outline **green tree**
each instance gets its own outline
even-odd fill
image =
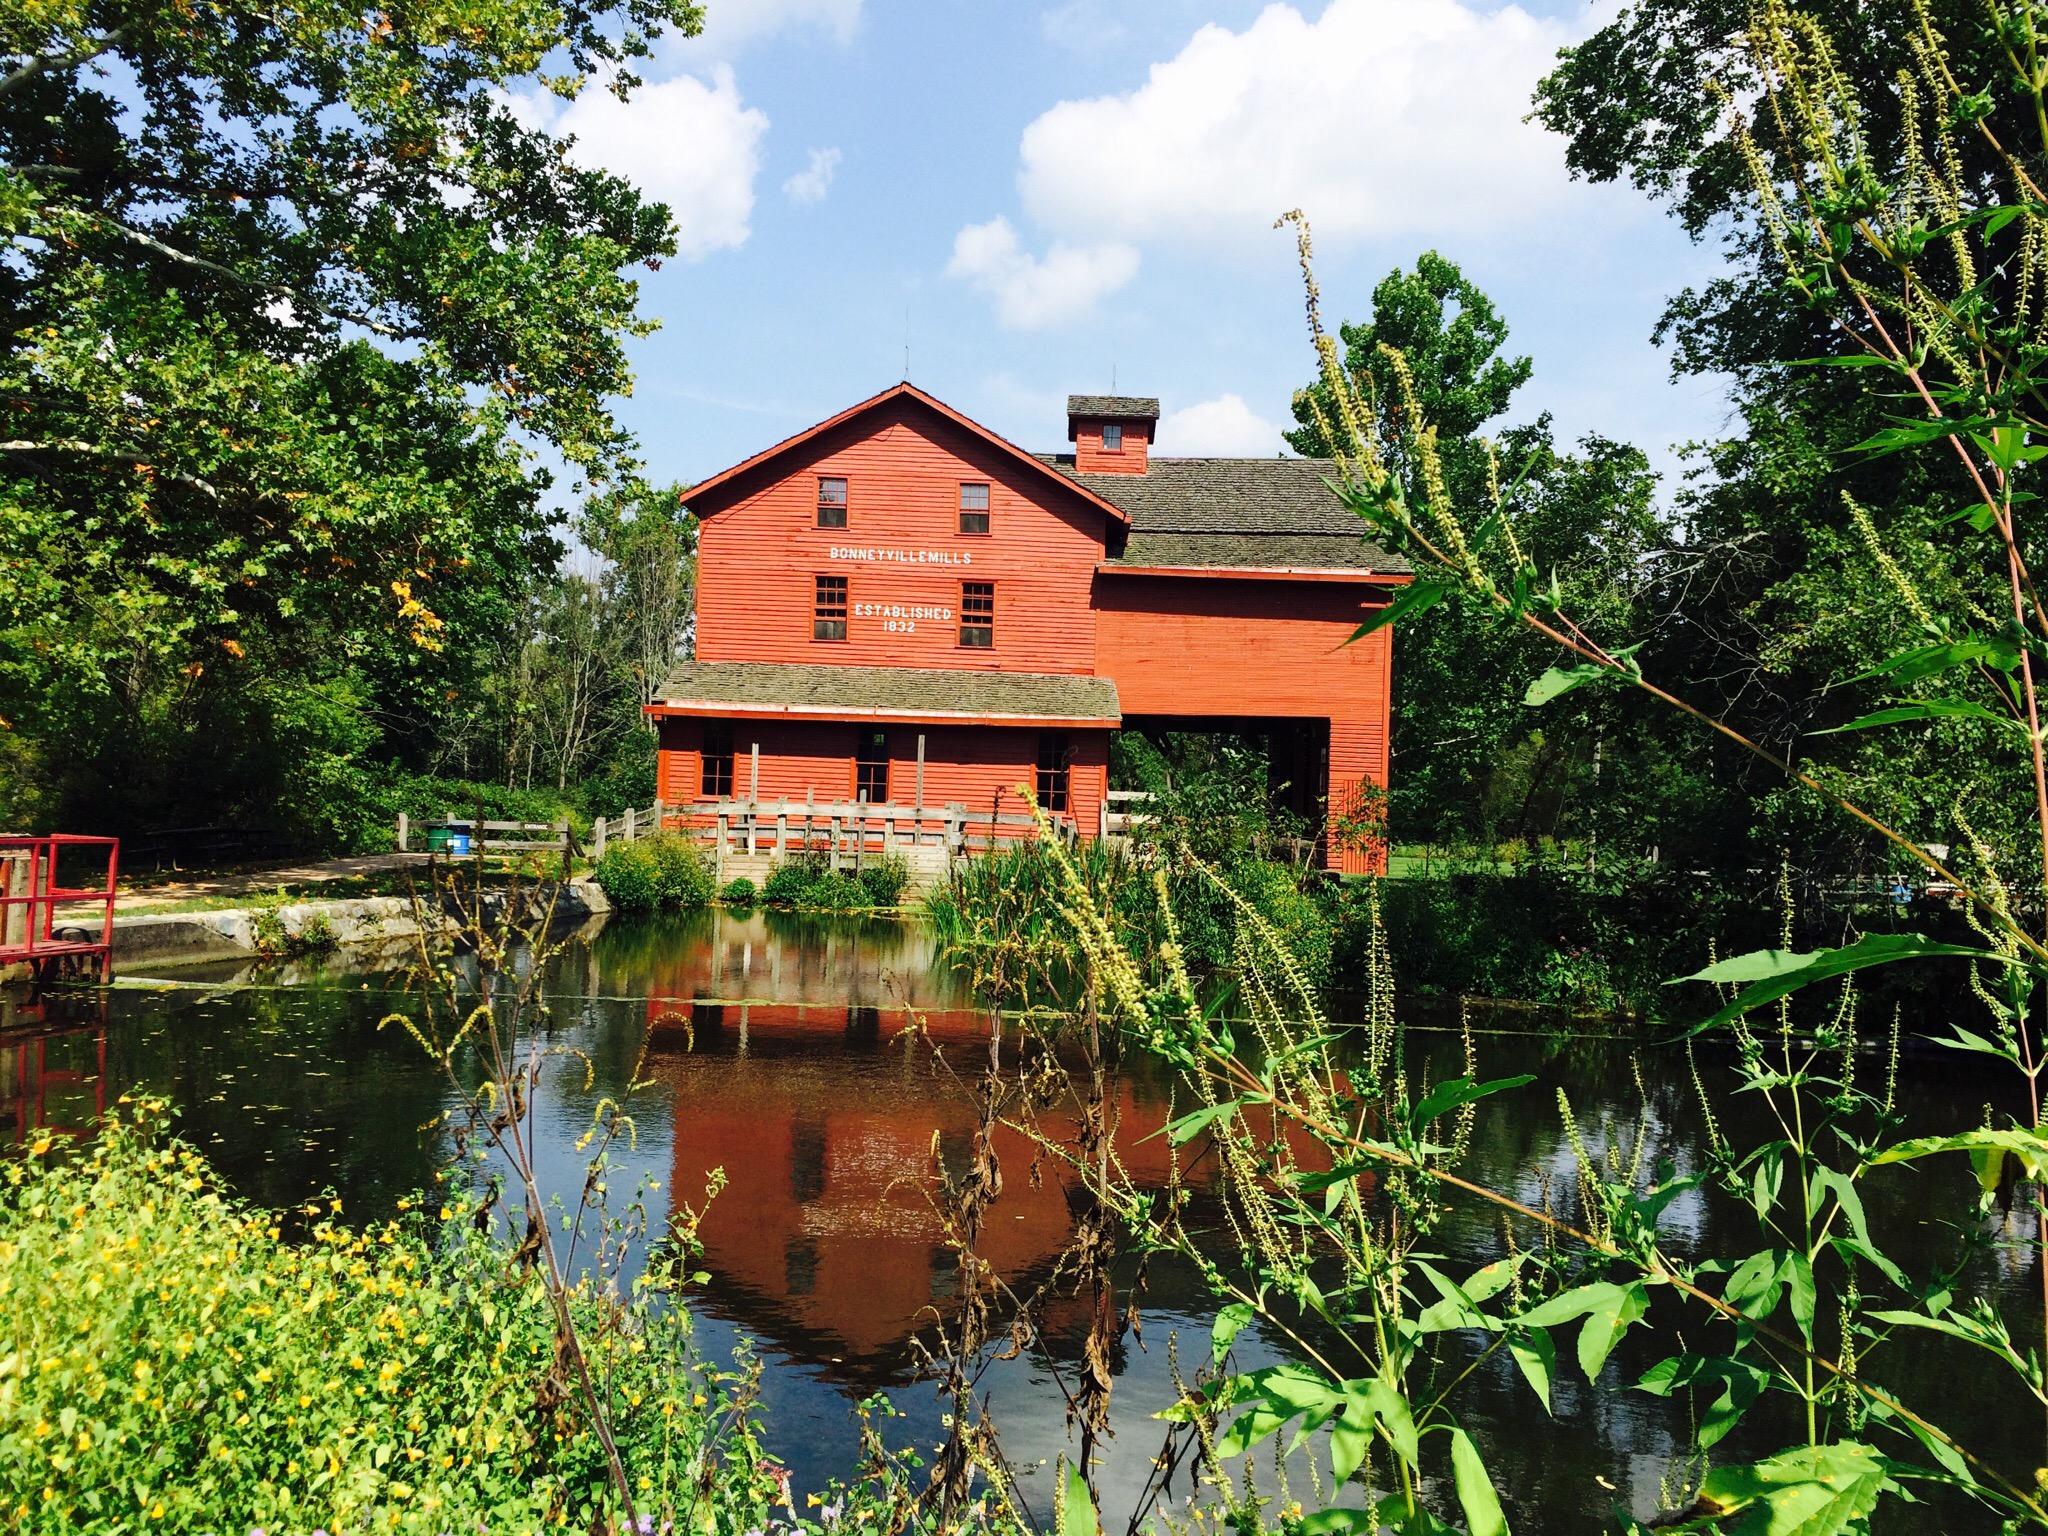
[[[110,5],[69,0],[0,18],[0,410],[0,715],[14,739],[1,757],[0,816],[134,824],[197,792],[192,768],[225,718],[274,738],[278,759],[336,766],[375,748],[403,759],[429,750],[436,712],[480,686],[494,640],[514,618],[531,571],[556,559],[538,448],[592,482],[620,478],[634,453],[610,403],[630,382],[623,344],[645,330],[630,269],[673,252],[670,215],[614,176],[575,167],[559,142],[518,122],[507,94],[522,88],[629,91],[656,35],[700,20],[689,0],[613,0],[567,9],[462,0],[424,12],[262,8],[238,0]],[[323,739],[293,742],[307,712],[277,706],[301,689],[352,702]],[[255,801],[294,802],[309,784],[250,785]]]
[[[1494,476],[1512,482],[1507,503],[1516,536],[1531,556],[1584,606],[1628,623],[1663,531],[1654,500],[1656,481],[1640,451],[1591,436],[1574,452],[1559,451],[1546,416],[1522,427],[1499,425],[1534,369],[1531,358],[1507,353],[1508,326],[1489,298],[1444,256],[1427,251],[1410,271],[1396,270],[1375,286],[1371,319],[1342,326],[1342,364],[1405,480],[1422,472],[1402,452],[1411,415],[1435,426],[1443,473],[1458,501],[1478,504]],[[1525,840],[1554,835],[1589,837],[1641,806],[1615,788],[1645,782],[1644,772],[1618,772],[1617,753],[1656,753],[1656,731],[1634,706],[1611,697],[1579,699],[1540,719],[1519,703],[1524,681],[1548,661],[1541,642],[1459,609],[1398,628],[1390,822],[1395,840]],[[1334,408],[1329,387],[1320,381],[1296,394],[1290,446],[1309,456],[1328,456]],[[1659,842],[1658,818],[1633,824],[1639,846]],[[1617,706],[1635,723],[1622,731]],[[1649,778],[1667,781],[1668,764]]]
[[[1649,639],[1640,659],[1686,697],[1895,823],[1947,840],[1950,807],[1971,794],[1970,766],[1997,750],[1996,727],[1966,718],[1941,718],[1911,732],[1818,734],[1864,713],[1888,687],[1882,679],[1855,680],[1871,663],[1925,639],[1902,585],[1918,586],[1936,611],[1996,610],[1996,583],[1956,574],[1940,530],[1960,507],[1953,464],[1934,455],[1874,456],[1858,447],[1891,427],[1905,406],[1852,369],[1788,364],[1858,350],[1831,317],[1832,280],[1790,282],[1768,220],[1760,218],[1741,137],[1748,136],[1788,185],[1812,172],[1776,125],[1751,43],[1749,0],[1682,0],[1628,6],[1585,42],[1565,51],[1537,94],[1537,116],[1564,137],[1571,168],[1592,181],[1626,181],[1662,200],[1695,238],[1717,243],[1726,261],[1722,276],[1673,295],[1659,329],[1679,373],[1727,380],[1734,405],[1727,434],[1689,449],[1694,467],[1675,499],[1679,530],[1663,559],[1654,610],[1671,616]],[[1836,39],[1832,66],[1860,101],[1855,132],[1872,196],[1925,181],[1906,136],[1908,98],[1897,82],[1918,73],[1934,36],[1949,70],[1970,91],[2013,76],[2007,25],[1992,26],[1982,5],[1943,0],[1921,7],[1789,6],[1785,15],[1817,19]],[[1752,861],[1786,847],[1809,870],[1866,867],[1892,858],[1810,795],[1723,742],[1698,743],[1699,763],[1727,788],[1715,813],[1695,819],[1698,857]],[[1954,135],[1954,184],[1981,205],[1995,202],[2000,158],[1982,136]],[[2030,837],[2024,805],[1993,796],[1973,802],[1976,827],[2006,849]],[[2019,260],[1982,266],[1985,311],[2009,314],[2024,280]],[[1942,112],[1920,86],[1924,116]],[[1920,238],[1944,218],[1931,208]],[[2011,143],[2019,121],[1995,130]]]

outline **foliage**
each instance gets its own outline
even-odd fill
[[[772,869],[762,888],[762,900],[769,906],[790,907],[801,904],[805,895],[824,870],[820,862],[803,856],[797,856],[785,860]]]
[[[592,877],[615,909],[625,912],[653,911],[660,903],[659,876],[652,853],[644,841],[617,841],[609,844],[593,869]]]
[[[0,1401],[0,1508],[17,1531],[444,1530],[588,1523],[606,1509],[602,1452],[576,1402],[544,1389],[556,1355],[549,1303],[535,1274],[435,1200],[397,1221],[354,1230],[339,1220],[339,1200],[281,1214],[245,1207],[226,1193],[198,1153],[165,1136],[162,1113],[146,1103],[110,1117],[97,1138],[72,1150],[46,1136],[6,1167],[0,1201],[0,1292],[14,1320]],[[645,1483],[644,1507],[709,1532],[739,1533],[761,1520],[776,1489],[751,1425],[752,1382],[696,1360],[687,1313],[634,1300],[606,1343],[603,1363],[615,1433]],[[613,1315],[615,1304],[593,1290],[574,1300],[587,1319]]]
[[[1811,1037],[1796,1034],[1783,988],[1774,1029],[1754,1032],[1738,1008],[1726,1081],[1693,1068],[1712,1145],[1705,1168],[1651,1166],[1649,1109],[1632,1135],[1595,1146],[1561,1091],[1555,1101],[1575,1166],[1540,1209],[1458,1171],[1482,1102],[1524,1088],[1529,1077],[1485,1080],[1468,1033],[1462,1074],[1433,1082],[1417,1074],[1396,1016],[1384,941],[1369,947],[1361,1037],[1344,1040],[1322,1019],[1312,985],[1271,930],[1253,922],[1240,1017],[1205,1007],[1169,952],[1163,969],[1096,905],[1083,872],[1049,844],[1075,946],[1087,955],[1088,1010],[1177,1074],[1180,1112],[1164,1133],[1190,1165],[1216,1166],[1230,1242],[1216,1242],[1208,1209],[1191,1201],[1175,1160],[1163,1193],[1133,1182],[1116,1156],[1077,1160],[1092,1195],[1118,1214],[1141,1251],[1173,1251],[1198,1269],[1219,1305],[1209,1366],[1183,1383],[1162,1465],[1190,1458],[1237,1530],[1292,1530],[1259,1489],[1268,1475],[1317,1494],[1301,1529],[1505,1532],[1504,1503],[1464,1422],[1462,1390],[1488,1358],[1508,1360],[1546,1413],[1566,1358],[1595,1393],[1610,1389],[1616,1345],[1633,1330],[1651,1331],[1679,1349],[1640,1375],[1638,1390],[1688,1402],[1691,1468],[1658,1528],[1855,1531],[1880,1505],[1935,1486],[2028,1529],[2048,1526],[2030,1471],[1990,1466],[1885,1382],[1893,1357],[1943,1346],[1962,1364],[1987,1349],[2035,1403],[2044,1400],[2037,1364],[1967,1281],[1992,1234],[1964,1228],[1956,1254],[1925,1275],[1907,1274],[1865,1216],[1866,1191],[1906,1163],[1957,1154],[1971,1158],[1988,1209],[2008,1159],[2026,1176],[2048,1172],[2048,1137],[2023,1127],[1896,1141],[1897,1022],[1876,1072],[1860,1062],[1856,992],[1845,983]],[[1461,1200],[1494,1209],[1499,1238],[1477,1267],[1451,1269],[1434,1250],[1449,1208]],[[1716,1449],[1761,1401],[1786,1402],[1795,1443],[1769,1454],[1719,1463]],[[1758,1146],[1733,1146],[1716,1130],[1715,1104],[1730,1093],[1759,1097],[1784,1135]],[[1815,958],[1782,950],[1722,963],[1707,974],[1735,989],[1801,974]],[[1239,1369],[1232,1346],[1252,1321],[1286,1344],[1286,1363]],[[1697,1252],[1700,1232],[1739,1234],[1723,1248]],[[1164,880],[1153,881],[1163,923],[1173,926]],[[1713,1202],[1710,1220],[1680,1202]]]
[[[1534,370],[1530,359],[1507,354],[1508,326],[1487,296],[1441,255],[1427,251],[1410,271],[1395,270],[1374,289],[1371,320],[1340,326],[1341,370],[1387,453],[1388,471],[1419,495],[1424,463],[1406,450],[1405,412],[1415,411],[1435,429],[1434,473],[1460,502],[1477,502],[1495,483],[1524,547],[1552,570],[1578,610],[1598,606],[1601,619],[1632,626],[1654,593],[1647,579],[1669,536],[1652,502],[1656,480],[1639,450],[1593,435],[1569,453],[1554,442],[1547,417],[1503,430],[1496,426]],[[1506,631],[1453,600],[1420,621],[1399,624],[1389,819],[1398,837],[1422,841],[1615,835],[1637,850],[1684,835],[1691,803],[1700,792],[1653,715],[1611,695],[1580,698],[1567,719],[1543,719],[1521,707],[1515,682],[1545,655],[1538,638]],[[1342,453],[1343,416],[1330,385],[1318,381],[1296,395],[1291,445],[1304,454],[1326,457]],[[1432,607],[1444,598],[1425,587]]]
[[[756,884],[748,877],[738,877],[726,883],[719,893],[719,900],[727,905],[738,907],[750,907],[755,904],[758,894]]]
[[[887,909],[899,905],[910,880],[910,869],[907,859],[900,855],[886,855],[879,858],[864,860],[857,875],[868,906]]]
[[[251,934],[257,953],[266,960],[297,958],[331,954],[338,946],[338,939],[328,918],[322,913],[310,914],[297,928],[289,927],[278,904],[255,907],[251,915]]]
[[[1663,200],[1689,232],[1718,246],[1714,281],[1673,295],[1660,328],[1678,370],[1733,393],[1725,437],[1695,446],[1656,608],[1683,618],[1637,635],[1646,672],[1886,821],[1930,842],[1966,842],[1948,812],[1962,798],[1975,831],[2008,860],[2037,842],[2025,798],[1988,793],[1978,765],[2004,749],[1998,725],[1968,716],[1927,717],[1893,730],[1816,734],[1879,709],[1896,690],[1867,672],[1874,661],[1928,643],[1918,606],[1941,619],[1973,609],[2005,616],[2011,605],[1997,563],[1962,560],[1952,521],[1974,494],[1953,451],[1880,453],[1878,439],[1926,409],[1911,387],[1860,361],[1872,329],[1846,273],[1815,281],[1831,248],[1894,293],[1871,298],[1876,314],[1907,348],[1936,341],[1930,379],[1971,345],[1949,322],[1924,332],[1891,302],[1909,286],[1938,309],[1960,296],[1963,330],[2016,328],[2039,283],[2023,273],[2031,219],[1990,229],[1988,210],[2032,197],[2007,162],[2038,135],[2026,60],[2041,19],[2028,4],[1896,0],[1850,19],[1823,8],[1754,6],[1747,0],[1677,0],[1624,6],[1586,40],[1568,49],[1538,91],[1537,116],[1562,135],[1573,170],[1591,179],[1627,181]],[[1695,799],[1700,855],[1728,847],[1761,864],[1789,849],[1800,868],[1861,872],[1901,863],[1732,742],[1697,739],[1690,749],[1721,792]],[[1805,109],[1779,112],[1806,92],[1772,88],[1792,59],[1831,78],[1808,102],[1840,135],[1839,145],[1812,143]],[[1804,178],[1812,217],[1790,232],[1759,193],[1758,168],[1788,194]],[[2027,372],[2002,373],[1997,348],[1971,370],[2025,393]],[[1785,28],[1831,28],[1824,61]],[[1853,255],[1834,233],[1875,236]],[[1939,679],[1908,684],[1908,693],[1938,693]],[[1966,420],[1979,413],[1944,400],[1941,409]]]
[[[630,841],[611,841],[591,874],[615,909],[628,912],[643,912],[663,908],[689,908],[705,905],[711,898],[713,877],[708,861],[692,839],[683,834],[661,833]]]
[[[582,169],[516,105],[524,91],[628,93],[659,35],[699,24],[688,0],[613,0],[571,11],[478,1],[371,18],[336,7],[282,14],[233,1],[217,6],[31,6],[0,25],[0,392],[10,416],[0,449],[0,710],[11,737],[0,816],[118,829],[297,814],[310,841],[325,841],[316,806],[367,756],[435,767],[445,718],[485,691],[501,649],[527,625],[532,587],[560,556],[540,456],[595,484],[630,485],[634,446],[611,412],[630,382],[625,344],[646,331],[631,270],[674,251],[670,215],[609,173]]]
[[[828,911],[847,911],[897,906],[910,878],[907,861],[893,855],[863,860],[858,873],[850,869],[833,869],[829,856],[819,851],[791,855],[772,869],[761,891],[761,900],[769,906]]]
[[[708,903],[712,894],[713,873],[709,860],[694,838],[685,834],[662,832],[643,840],[653,862],[658,901],[663,907],[682,908],[700,907]]]

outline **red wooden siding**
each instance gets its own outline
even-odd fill
[[[700,534],[697,655],[704,661],[808,662],[1084,674],[1095,670],[1095,630],[1089,595],[1092,569],[1104,552],[1104,514],[989,443],[900,398],[813,439],[775,465],[773,479],[744,490],[737,501],[704,520]],[[963,648],[958,641],[961,581],[993,580],[997,589],[993,648]],[[817,575],[846,576],[850,610],[845,641],[817,641],[811,629]],[[817,528],[817,478],[822,475],[846,479],[848,510],[845,529]],[[990,486],[989,534],[959,532],[959,492],[963,481]],[[833,550],[876,550],[880,560],[834,558]],[[944,556],[941,562],[905,563],[889,555]]]
[[[1075,423],[1075,468],[1085,472],[1143,474],[1148,466],[1149,446],[1153,424],[1147,420],[1137,419],[1119,422],[1123,429],[1121,452],[1107,452],[1102,445],[1102,420],[1080,420]]]
[[[924,806],[933,810],[956,804],[966,807],[971,823],[997,811],[1012,815],[1024,810],[1017,786],[1035,786],[1040,731],[976,725],[886,725],[889,750],[888,802],[905,807],[917,803],[917,741],[925,737]],[[854,798],[854,751],[857,732],[877,727],[850,722],[733,719],[731,723],[734,750],[733,795],[737,799],[843,801]],[[671,806],[697,800],[701,785],[701,720],[673,716],[661,721],[659,786],[662,799]],[[1069,812],[1085,834],[1094,833],[1107,785],[1107,731],[1070,729]],[[759,744],[759,791],[753,777],[753,749]]]
[[[1362,783],[1385,787],[1389,768],[1391,629],[1382,629],[1355,643],[1347,643],[1361,619],[1385,598],[1352,585],[1226,579],[1198,580],[1102,575],[1097,582],[1099,670],[1115,678],[1124,716],[1307,717],[1331,721],[1327,803],[1333,816],[1356,805]],[[1383,866],[1383,849],[1332,849],[1328,863],[1346,874],[1375,872]]]
[[[1353,585],[1236,579],[1188,580],[1103,574],[1097,588],[1098,670],[1116,680],[1122,714],[1341,717],[1375,721],[1384,740],[1390,631],[1383,629],[1355,644],[1346,644],[1364,616],[1384,603],[1383,593]]]

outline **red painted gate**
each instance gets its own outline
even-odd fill
[[[38,983],[50,980],[75,967],[96,966],[102,985],[109,979],[111,970],[111,937],[119,853],[118,839],[68,834],[0,835],[0,970],[26,963]],[[60,862],[69,852],[71,868],[87,862],[98,884],[68,885],[60,883]],[[55,918],[60,907],[87,903],[97,906],[99,912],[82,922],[68,922],[60,929]]]

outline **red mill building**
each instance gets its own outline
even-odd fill
[[[1327,464],[1295,458],[1155,458],[1155,399],[1070,396],[1067,454],[1030,454],[905,382],[696,485],[685,499],[701,522],[696,661],[680,666],[651,712],[661,718],[660,793],[665,804],[772,801],[963,809],[970,824],[1021,810],[1013,791],[1023,783],[1085,838],[1102,825],[1109,733],[1119,728],[1236,730],[1263,734],[1301,809],[1347,808],[1388,775],[1390,631],[1347,645],[1360,620],[1409,579],[1405,563],[1361,540],[1359,523],[1326,488]],[[1375,856],[1365,847],[1325,847],[1329,867],[1363,873]]]

